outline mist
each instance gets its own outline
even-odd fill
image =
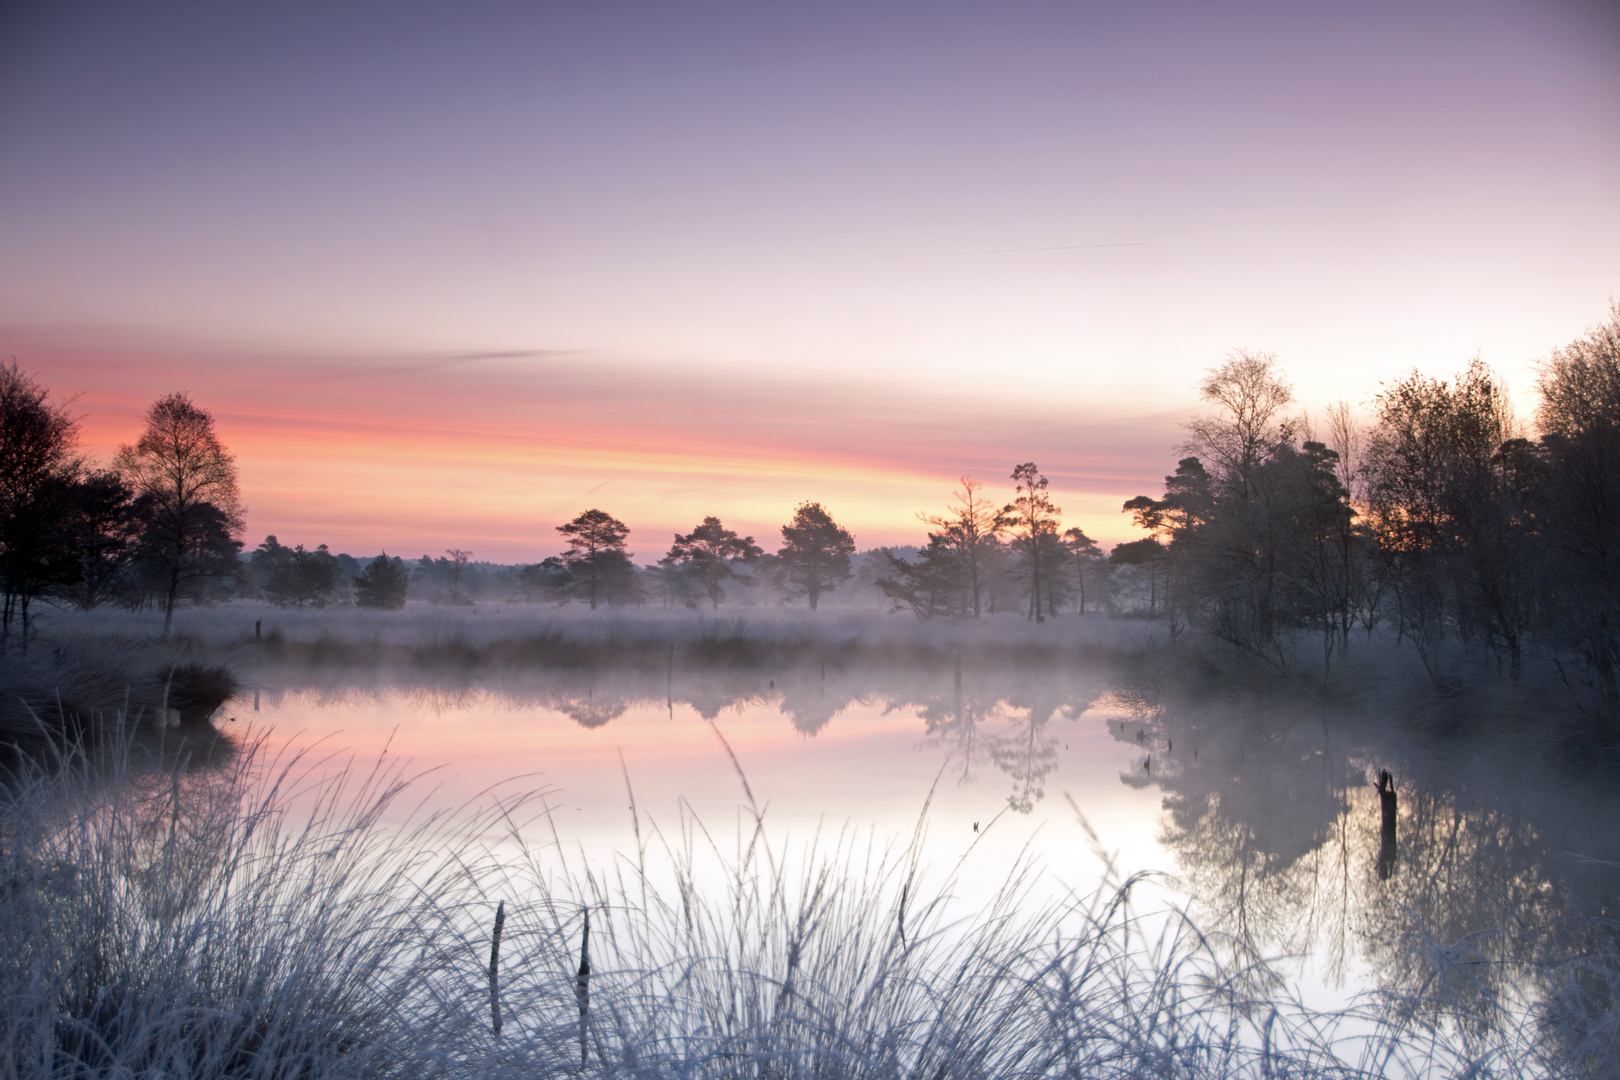
[[[845,5],[204,4],[167,0],[116,9],[65,1],[0,7],[0,960],[0,1078],[530,1077],[791,1080],[1615,1076],[1620,1056],[1620,267],[1620,26],[1610,5],[1579,0],[1280,5]]]

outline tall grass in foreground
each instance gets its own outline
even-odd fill
[[[767,837],[761,812],[745,815],[733,848],[687,817],[669,835],[649,825],[636,850],[599,872],[554,842],[529,847],[523,837],[550,834],[542,802],[531,795],[490,801],[449,814],[405,813],[410,787],[397,767],[343,770],[295,753],[276,758],[260,742],[231,757],[229,772],[193,772],[143,762],[135,750],[16,778],[0,807],[0,1070],[12,1077],[564,1076],[917,1078],[1519,1075],[1602,1071],[1604,1060],[1583,1052],[1529,1003],[1426,994],[1319,1015],[1294,1002],[1268,967],[1228,941],[1214,942],[1178,916],[1140,918],[1127,882],[1036,910],[1026,867],[985,910],[964,916],[916,862],[917,843],[887,848],[845,832],[791,856]],[[505,902],[499,980],[501,1035],[492,1033],[490,939],[498,901]],[[1466,975],[1466,962],[1437,947],[1443,986]],[[579,972],[585,912],[594,916],[589,978]]]

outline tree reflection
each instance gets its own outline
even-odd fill
[[[1058,763],[1057,747],[1058,741],[1048,727],[1058,708],[1055,702],[1037,700],[1023,707],[1025,715],[1010,719],[1008,726],[989,747],[990,758],[996,766],[1013,780],[1014,788],[1008,796],[1008,806],[1016,812],[1027,815],[1045,794],[1044,781]],[[1004,703],[1004,707],[1019,708],[1018,703]]]
[[[1146,712],[1114,727],[1114,737],[1152,753],[1151,775],[1139,769],[1124,779],[1161,786],[1165,810],[1161,841],[1175,853],[1201,925],[1234,933],[1240,946],[1267,955],[1313,955],[1340,981],[1352,963],[1386,991],[1422,993],[1409,1001],[1489,1003],[1525,970],[1543,970],[1553,931],[1585,910],[1608,906],[1617,891],[1614,795],[1596,790],[1578,799],[1505,771],[1472,770],[1383,747],[1375,782],[1368,742],[1337,739],[1328,723],[1283,723],[1275,716],[1204,718]],[[1562,854],[1573,849],[1592,858],[1581,862]]]
[[[599,697],[592,691],[583,697],[557,697],[552,704],[554,708],[587,729],[602,727],[626,713],[635,702],[628,697],[616,695],[604,695]]]
[[[959,684],[951,695],[934,695],[915,703],[918,717],[925,722],[925,735],[920,746],[928,749],[945,748],[948,761],[955,767],[958,786],[966,786],[974,780],[974,767],[989,760],[989,750],[984,726],[989,722],[1001,719],[1000,703],[975,694],[964,695]]]
[[[468,708],[493,699],[513,708],[545,708],[591,730],[605,727],[634,709],[652,705],[672,712],[681,705],[712,721],[727,712],[773,705],[799,734],[815,737],[853,706],[879,706],[884,712],[911,711],[924,723],[920,749],[942,751],[959,784],[971,784],[986,763],[1010,779],[1009,807],[1027,814],[1045,797],[1047,779],[1058,765],[1062,739],[1056,720],[1077,720],[1108,688],[1109,672],[1093,670],[1036,673],[1006,666],[968,673],[899,667],[792,670],[771,675],[752,670],[684,674],[672,667],[662,670],[461,673],[419,673],[415,679],[386,682],[373,673],[311,685],[308,671],[283,672],[306,684],[297,688],[324,705],[399,693],[418,706],[440,712]],[[265,686],[271,704],[279,703],[290,687]]]
[[[1177,854],[1188,891],[1209,915],[1209,925],[1235,933],[1245,947],[1268,953],[1301,953],[1316,944],[1332,972],[1342,973],[1346,958],[1344,930],[1347,915],[1345,881],[1347,842],[1343,827],[1349,787],[1360,780],[1346,762],[1326,752],[1322,732],[1300,725],[1251,724],[1220,739],[1192,725],[1170,734],[1161,716],[1115,726],[1115,736],[1143,748],[1143,766],[1127,778],[1141,784],[1157,783],[1165,793],[1166,818],[1160,841]]]
[[[838,715],[864,697],[842,680],[838,680],[838,688],[829,688],[825,678],[817,679],[813,677],[789,682],[780,694],[778,707],[781,713],[788,717],[794,729],[803,734],[812,736],[820,732]]]
[[[614,695],[604,696],[594,688],[552,693],[548,705],[584,726],[600,727],[647,700],[688,706],[709,720],[726,711],[772,703],[798,733],[814,737],[854,705],[880,705],[885,712],[911,709],[924,723],[923,749],[943,749],[960,785],[974,782],[977,769],[988,763],[1014,782],[1007,802],[1014,811],[1028,814],[1045,795],[1045,780],[1057,766],[1062,741],[1053,723],[1058,719],[1076,720],[1102,693],[1106,684],[1101,677],[1079,680],[1031,679],[1026,672],[975,673],[964,682],[958,673],[950,678],[950,690],[942,690],[940,673],[889,669],[842,671],[824,675],[818,671],[790,673],[760,688],[757,677],[687,680],[670,675],[661,684],[649,679],[639,690],[633,677],[616,679]]]

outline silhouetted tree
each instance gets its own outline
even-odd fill
[[[767,606],[770,602],[771,589],[782,587],[784,566],[782,559],[774,553],[766,552],[755,561],[753,569],[752,579],[761,589],[760,603]]]
[[[306,551],[302,545],[291,548],[281,545],[272,534],[253,553],[250,559],[251,572],[268,603],[282,607],[323,607],[332,600],[342,580],[341,565],[324,544],[314,551]]]
[[[438,558],[422,555],[415,565],[414,576],[418,586],[417,595],[434,604],[468,605],[472,603],[471,594],[479,588],[479,576],[477,568],[471,564],[471,552],[460,549],[449,549]]]
[[[755,544],[752,537],[740,537],[734,531],[724,528],[718,518],[709,515],[688,535],[676,534],[670,551],[659,563],[670,572],[693,583],[716,610],[725,596],[724,580],[737,576],[735,566],[740,563],[751,563],[763,554],[762,548]]]
[[[1291,388],[1278,371],[1275,354],[1237,350],[1220,367],[1208,371],[1199,386],[1201,398],[1222,408],[1220,414],[1195,418],[1188,425],[1189,437],[1185,449],[1199,456],[1219,484],[1236,484],[1245,499],[1252,498],[1252,475],[1275,446],[1292,438],[1292,424],[1278,419],[1279,412],[1293,400]]]
[[[1620,710],[1620,304],[1613,305],[1606,321],[1567,347],[1553,353],[1541,368],[1538,386],[1542,400],[1537,415],[1546,466],[1539,480],[1539,508],[1545,548],[1547,603],[1546,633],[1550,644],[1576,658],[1575,670],[1611,716]]]
[[[357,606],[369,608],[397,610],[405,606],[409,587],[409,575],[401,558],[387,556],[385,551],[376,558],[370,561],[354,580],[355,596]]]
[[[1173,621],[1178,613],[1201,620],[1227,642],[1242,649],[1273,654],[1279,642],[1277,542],[1270,513],[1277,474],[1262,469],[1278,447],[1292,443],[1295,425],[1278,414],[1292,399],[1292,390],[1278,369],[1274,354],[1236,351],[1200,383],[1201,398],[1219,407],[1217,414],[1197,417],[1188,424],[1189,438],[1182,449],[1196,456],[1203,479],[1189,472],[1184,481],[1190,488],[1205,484],[1205,489],[1184,499],[1204,497],[1203,518],[1171,546],[1169,610]],[[1200,514],[1189,505],[1186,510],[1196,521]],[[1178,564],[1193,572],[1178,574]]]
[[[1119,544],[1110,552],[1109,560],[1112,565],[1141,568],[1149,587],[1149,615],[1156,615],[1159,605],[1160,583],[1163,565],[1167,560],[1167,551],[1157,538],[1149,537],[1143,539]]]
[[[576,580],[580,594],[593,610],[602,602],[614,604],[639,602],[642,594],[635,568],[624,549],[629,527],[601,510],[593,509],[581,514],[570,522],[556,529],[569,539],[564,561]]]
[[[0,613],[0,646],[8,639],[14,614],[20,614],[26,647],[30,601],[47,587],[78,576],[78,561],[70,546],[67,525],[79,464],[73,455],[77,426],[64,407],[48,402],[48,391],[12,363],[0,365],[0,561],[5,592],[3,609]]]
[[[547,558],[540,563],[526,566],[518,573],[519,584],[526,599],[565,604],[577,593],[577,582],[573,573],[561,558],[554,556]]]
[[[1620,310],[1617,304],[1606,322],[1551,357],[1541,368],[1540,441],[1520,436],[1501,380],[1477,360],[1451,381],[1411,373],[1377,395],[1375,421],[1364,433],[1342,401],[1327,410],[1326,441],[1312,438],[1308,423],[1280,415],[1292,396],[1271,355],[1238,353],[1208,375],[1200,389],[1222,411],[1190,423],[1189,451],[1159,497],[1138,496],[1123,507],[1151,537],[1116,549],[1111,563],[1145,568],[1149,611],[1160,608],[1160,581],[1173,635],[1182,625],[1251,654],[1280,672],[1293,663],[1292,643],[1302,631],[1320,634],[1325,671],[1350,644],[1350,627],[1359,620],[1370,634],[1386,618],[1394,623],[1397,646],[1411,646],[1436,680],[1455,687],[1446,665],[1473,652],[1516,682],[1537,662],[1546,684],[1578,689],[1580,713],[1609,726],[1620,709],[1620,379]]]
[[[1438,648],[1453,630],[1507,656],[1515,679],[1522,666],[1522,629],[1530,623],[1531,569],[1536,538],[1525,502],[1533,461],[1525,454],[1528,444],[1501,456],[1511,436],[1512,419],[1503,390],[1491,372],[1477,361],[1451,383],[1414,373],[1378,395],[1378,422],[1368,446],[1369,505],[1380,548],[1392,569],[1402,633],[1410,636],[1433,673]]]
[[[175,605],[195,587],[234,578],[238,571],[236,556],[242,544],[233,537],[243,525],[233,458],[218,440],[211,415],[195,406],[183,392],[160,399],[148,410],[145,429],[136,444],[119,448],[114,467],[144,503],[140,550],[150,581],[160,589],[165,635],[171,630]]]
[[[1197,457],[1182,458],[1174,475],[1165,477],[1166,492],[1162,500],[1142,495],[1125,502],[1121,511],[1131,514],[1136,525],[1152,534],[1149,539],[1117,545],[1108,558],[1111,566],[1134,567],[1147,578],[1150,616],[1158,614],[1161,592],[1173,637],[1185,620],[1197,618],[1199,608],[1195,578],[1211,573],[1208,559],[1202,557],[1209,546],[1209,538],[1202,533],[1213,513],[1214,501],[1207,472]],[[1186,579],[1186,584],[1180,591],[1173,587],[1178,577]]]
[[[243,543],[232,534],[240,525],[240,519],[233,522],[212,503],[200,503],[188,512],[188,538],[179,585],[175,592],[177,606],[181,602],[204,604],[229,599],[241,588],[244,568],[239,558]],[[143,496],[134,503],[140,530],[122,592],[132,610],[150,605],[164,611],[174,580],[174,549],[169,525],[173,522],[157,500]]]
[[[1044,622],[1045,614],[1041,606],[1043,558],[1051,556],[1051,544],[1046,538],[1055,537],[1060,523],[1058,517],[1060,509],[1052,503],[1047,491],[1048,481],[1039,471],[1034,461],[1015,466],[1012,477],[1015,481],[1015,499],[1003,508],[1002,515],[1012,539],[1012,548],[1019,555],[1029,582],[1029,618],[1039,623]]]
[[[458,605],[471,604],[464,589],[464,578],[473,552],[461,549],[447,549],[445,555],[447,566],[447,579],[450,593],[449,602]]]
[[[851,577],[850,556],[855,550],[854,540],[850,533],[835,522],[819,503],[805,502],[797,508],[790,523],[781,527],[784,545],[778,553],[782,566],[785,600],[805,596],[812,611],[816,609],[822,593],[831,591]]]
[[[75,486],[72,506],[67,523],[70,545],[78,555],[79,571],[77,580],[62,583],[52,592],[88,611],[117,597],[136,554],[142,515],[133,493],[115,471],[88,472]]]
[[[1055,530],[1042,538],[1043,594],[1046,613],[1049,617],[1057,617],[1061,608],[1068,604],[1078,588],[1074,581],[1069,548]]]
[[[1078,613],[1085,614],[1087,601],[1086,584],[1088,575],[1094,572],[1092,568],[1102,563],[1103,554],[1097,542],[1091,539],[1078,527],[1071,527],[1063,532],[1063,545],[1074,560],[1075,579],[1078,596]]]
[[[1282,583],[1278,609],[1285,625],[1316,629],[1322,637],[1324,665],[1330,667],[1335,648],[1346,647],[1357,587],[1355,579],[1359,536],[1348,492],[1339,481],[1338,454],[1318,441],[1306,441],[1298,451],[1287,445],[1278,447],[1263,467],[1275,474],[1266,485],[1275,495],[1269,510],[1272,520],[1271,535],[1278,547],[1278,565]]]
[[[880,549],[885,569],[874,581],[878,589],[894,603],[894,610],[909,609],[917,618],[927,621],[942,618],[959,618],[973,614],[973,594],[970,576],[965,567],[963,553],[941,533],[929,533],[929,544],[919,552],[914,563],[888,549]]]

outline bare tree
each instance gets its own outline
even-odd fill
[[[1355,501],[1359,481],[1364,440],[1361,428],[1352,411],[1348,402],[1341,399],[1326,408],[1327,426],[1325,444],[1338,455],[1337,472],[1340,483]]]
[[[1182,451],[1198,455],[1221,480],[1237,479],[1247,495],[1254,470],[1274,446],[1292,438],[1291,426],[1277,419],[1279,412],[1293,400],[1292,389],[1279,372],[1275,354],[1237,350],[1219,367],[1208,371],[1199,387],[1202,398],[1221,407],[1225,415],[1195,418],[1187,425],[1189,437]]]
[[[1221,366],[1208,372],[1198,388],[1203,399],[1220,407],[1218,415],[1197,417],[1187,425],[1189,436],[1181,451],[1196,455],[1206,473],[1212,502],[1210,527],[1198,530],[1199,541],[1191,546],[1202,565],[1208,597],[1216,598],[1223,638],[1244,649],[1271,648],[1277,644],[1278,544],[1274,531],[1279,522],[1272,513],[1282,475],[1265,468],[1279,448],[1290,445],[1296,433],[1295,425],[1279,415],[1292,399],[1292,390],[1279,371],[1275,354],[1234,351]],[[1172,609],[1193,599],[1178,587],[1172,597]]]
[[[136,444],[121,447],[114,461],[115,468],[146,505],[148,517],[143,533],[144,549],[160,574],[165,636],[171,631],[174,607],[191,582],[235,574],[234,550],[225,558],[231,545],[238,551],[242,544],[233,538],[243,527],[243,510],[239,498],[234,461],[217,437],[211,415],[193,404],[185,393],[175,393],[158,400],[147,412],[145,430]]]
[[[943,515],[918,515],[923,522],[938,531],[943,543],[954,551],[970,601],[973,618],[980,618],[984,591],[987,584],[987,550],[996,544],[998,535],[1006,526],[1002,513],[980,494],[983,484],[964,475],[960,480],[961,488],[955,495],[956,505]]]

